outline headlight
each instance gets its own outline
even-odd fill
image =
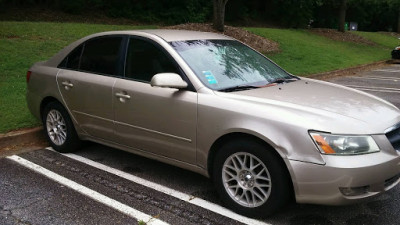
[[[321,153],[325,154],[346,155],[363,154],[367,153],[378,152],[379,148],[374,140],[371,136],[359,136],[337,135],[333,135],[324,133],[310,132],[311,137],[317,146]]]

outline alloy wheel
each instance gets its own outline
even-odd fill
[[[67,130],[65,121],[62,115],[58,110],[53,109],[52,108],[47,115],[46,120],[46,126],[48,135],[53,143],[58,146],[62,145],[66,141],[67,135]]]
[[[225,189],[231,198],[240,205],[251,208],[260,206],[268,200],[271,192],[271,177],[267,168],[263,162],[259,158],[252,154],[245,152],[237,152],[226,159],[222,169],[222,179]]]

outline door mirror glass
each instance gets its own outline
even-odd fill
[[[151,86],[160,87],[175,88],[180,89],[187,88],[188,84],[182,79],[180,75],[173,73],[161,73],[154,75],[151,80]]]

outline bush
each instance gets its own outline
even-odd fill
[[[140,0],[116,0],[114,1],[107,1],[106,6],[108,15],[114,17],[124,17],[145,22],[159,22],[167,24],[172,24],[190,22],[204,22],[211,17],[212,7],[211,1],[207,0],[146,0],[148,1]]]
[[[65,13],[76,14],[81,14],[84,9],[86,8],[86,3],[88,3],[84,0],[69,0],[67,1],[61,1],[60,6],[62,11],[67,12]]]

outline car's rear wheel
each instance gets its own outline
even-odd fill
[[[236,140],[225,144],[217,153],[214,163],[214,171],[213,176],[216,187],[224,203],[233,210],[242,214],[253,217],[266,217],[285,205],[291,197],[291,184],[286,170],[278,155],[261,143],[251,140]]]
[[[79,149],[81,145],[81,142],[75,130],[74,126],[70,117],[64,107],[60,103],[56,102],[49,102],[44,108],[42,116],[42,120],[48,141],[53,149],[59,152],[65,153],[68,152],[73,152]]]

